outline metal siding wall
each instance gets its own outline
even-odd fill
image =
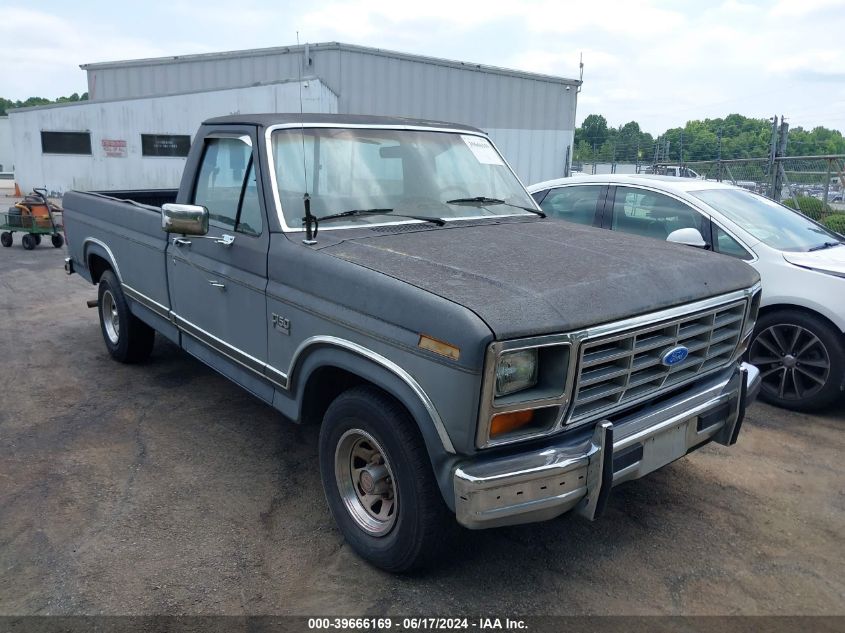
[[[265,86],[104,103],[93,102],[70,106],[39,108],[11,115],[13,143],[17,158],[16,178],[22,189],[29,190],[36,186],[61,194],[70,189],[89,190],[134,189],[178,187],[185,162],[185,158],[141,157],[141,133],[187,134],[193,137],[202,120],[223,114],[269,112],[280,109],[299,111],[299,82]],[[56,131],[91,131],[92,156],[46,155],[41,152],[40,135],[41,130]],[[337,97],[318,80],[310,80],[302,90],[304,112],[337,113]],[[127,156],[123,158],[106,157],[101,145],[103,139],[127,140]]]
[[[301,70],[302,53],[277,52],[220,59],[197,59],[164,64],[89,70],[89,82],[96,83],[97,99],[112,99],[203,90],[214,90],[282,80],[295,80],[301,71],[303,77],[318,76],[337,96],[337,108],[340,113],[404,116],[468,124],[490,131],[512,130],[537,131],[542,134],[515,135],[502,132],[503,152],[526,183],[562,175],[567,143],[571,145],[574,126],[576,89],[556,82],[474,70],[470,66],[459,68],[363,51],[328,47],[310,48],[312,65]],[[528,148],[523,140],[530,136],[537,145]],[[157,82],[146,79],[155,75]]]

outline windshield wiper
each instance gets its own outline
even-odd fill
[[[441,218],[402,214],[396,214],[392,208],[374,208],[370,209],[354,209],[319,217],[312,218],[318,222],[331,221],[331,220],[373,215],[390,215],[394,217],[399,217],[413,219],[435,224],[438,226],[445,226],[445,221]]]
[[[809,248],[807,252],[822,250],[834,247],[842,244],[842,242],[836,241],[834,242],[824,242],[823,244]]]
[[[504,205],[531,212],[544,218],[547,217],[545,213],[536,209],[511,203],[501,199],[483,196],[477,196],[475,197],[458,198],[446,201],[446,204],[489,206],[498,205]]]

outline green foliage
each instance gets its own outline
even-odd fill
[[[688,121],[684,126],[667,130],[657,138],[662,152],[668,143],[668,155],[661,154],[661,162],[680,163],[683,150],[683,162],[713,160],[718,157],[721,135],[721,158],[726,159],[761,158],[769,155],[772,132],[771,120],[749,118],[736,113],[720,118]],[[655,140],[650,134],[642,132],[638,123],[633,121],[617,128],[609,127],[605,117],[591,113],[575,131],[574,159],[580,161],[601,161],[634,162],[639,159],[650,163],[655,157]],[[790,129],[786,151],[787,156],[845,154],[845,138],[840,131],[819,127],[807,131],[800,127]]]
[[[837,233],[845,235],[845,214],[841,213],[836,213],[826,217],[822,222],[826,227]]]
[[[45,105],[53,103],[80,102],[88,100],[88,93],[86,92],[81,95],[74,93],[69,96],[63,96],[53,100],[41,97],[30,97],[23,101],[19,100],[15,101],[10,100],[0,97],[0,116],[8,115],[8,110],[18,108]]]
[[[824,203],[823,201],[811,196],[797,196],[795,199],[791,198],[787,198],[782,201],[783,204],[791,208],[796,209],[796,199],[798,204],[797,209],[812,219],[820,222],[825,216],[832,213],[832,209],[830,205]]]

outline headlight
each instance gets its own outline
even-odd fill
[[[537,384],[538,368],[538,352],[536,348],[503,353],[499,358],[496,368],[495,376],[495,386],[496,396],[503,396],[533,387]]]
[[[752,331],[755,327],[758,316],[761,303],[762,294],[762,290],[757,290],[752,297],[749,308],[748,317],[746,324],[746,332]]]

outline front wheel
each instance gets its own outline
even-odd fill
[[[760,369],[762,381],[761,399],[776,406],[799,411],[815,411],[832,405],[842,394],[842,387],[845,380],[845,346],[842,335],[826,321],[815,315],[797,310],[781,310],[765,314],[757,323],[748,354],[749,361]]]
[[[0,243],[4,247],[11,247],[13,243],[13,237],[11,232],[3,232],[0,236]]]
[[[32,234],[27,233],[23,235],[22,240],[22,245],[25,250],[33,250],[37,246],[37,242],[35,238]]]
[[[63,236],[60,234],[53,234],[51,238],[52,245],[56,248],[60,248],[63,246],[64,242]]]
[[[373,387],[355,387],[339,395],[328,408],[321,429],[319,445],[320,469],[325,492],[332,515],[346,540],[359,555],[378,567],[391,572],[404,572],[434,564],[450,541],[450,536],[458,527],[443,501],[424,444],[414,421],[403,407],[388,395]]]
[[[106,347],[113,358],[124,363],[134,363],[141,362],[149,356],[153,348],[155,331],[132,314],[117,278],[112,271],[108,270],[101,275],[98,291],[98,304],[101,329]]]

